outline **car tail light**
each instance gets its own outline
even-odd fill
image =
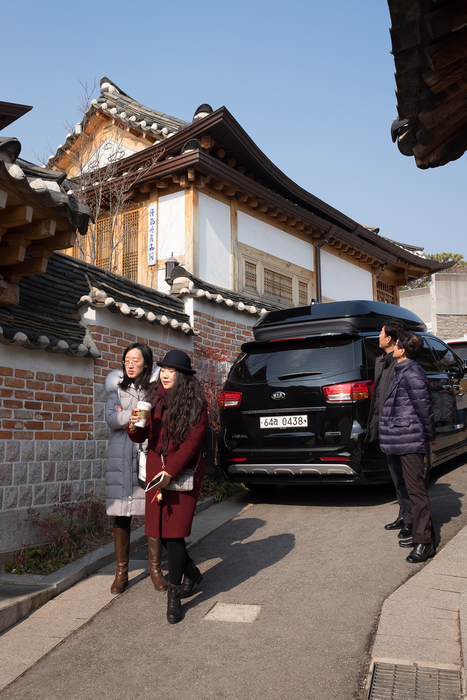
[[[242,392],[225,391],[219,392],[218,401],[218,406],[222,408],[233,407],[239,407],[241,402],[242,396]]]
[[[327,402],[353,402],[368,399],[370,399],[372,395],[374,383],[373,381],[358,381],[356,382],[350,382],[339,384],[324,386],[323,391]]]

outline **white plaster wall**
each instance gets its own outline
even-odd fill
[[[192,350],[193,346],[193,336],[188,336],[184,333],[179,331],[175,331],[169,326],[162,326],[159,324],[152,324],[146,321],[125,317],[118,313],[114,313],[104,308],[95,309],[88,307],[84,307],[85,311],[81,311],[82,318],[88,325],[98,325],[103,327],[120,331],[137,336],[146,338],[151,341],[158,343],[165,344],[182,349],[188,352]],[[76,362],[78,358],[68,358],[72,361]]]
[[[371,273],[336,256],[321,250],[321,259],[322,296],[334,301],[340,301],[354,299],[362,299],[373,300],[373,285]]]
[[[238,241],[291,263],[311,271],[313,270],[313,246],[311,242],[304,241],[275,227],[242,212],[238,212]]]
[[[209,283],[226,288],[231,288],[231,243],[230,220],[230,210],[229,206],[200,192],[199,197],[199,277]]]
[[[14,345],[2,345],[0,347],[0,365],[16,369],[46,372],[53,374],[61,374],[93,379],[94,375],[94,362],[91,357],[85,358],[67,356],[61,353],[54,353],[41,350],[29,350],[23,347]]]
[[[454,314],[467,315],[467,274],[436,274],[433,278],[433,283],[431,288],[437,314]]]
[[[160,197],[158,207],[158,225],[157,256],[158,260],[170,257],[172,254],[176,257],[185,255],[185,192],[181,191],[166,195]]]
[[[433,325],[432,308],[431,287],[427,287],[423,288],[410,290],[400,290],[400,306],[411,311],[421,318],[426,325],[431,328]]]

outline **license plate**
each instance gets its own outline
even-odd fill
[[[308,427],[308,415],[297,415],[289,416],[283,415],[285,416],[260,417],[260,429],[279,428],[283,428]]]

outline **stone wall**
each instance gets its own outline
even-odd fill
[[[437,335],[444,340],[450,340],[462,337],[467,334],[467,314],[463,315],[437,314],[436,319]]]
[[[196,308],[192,309],[193,324],[200,332],[199,337],[190,336],[157,325],[125,318],[106,310],[84,313],[92,339],[101,354],[98,358],[76,358],[61,354],[0,344],[0,555],[36,541],[39,534],[23,525],[30,506],[42,512],[63,501],[73,501],[85,494],[95,494],[103,498],[108,427],[104,415],[106,396],[104,386],[105,378],[113,369],[120,369],[123,351],[131,342],[147,343],[152,349],[156,361],[172,348],[181,348],[190,354],[202,380],[205,348],[214,349],[222,357],[224,374],[238,353],[242,343],[253,338],[251,329],[258,317],[206,302],[196,302]]]

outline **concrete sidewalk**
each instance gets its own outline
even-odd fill
[[[414,575],[385,600],[374,640],[366,689],[366,698],[391,698],[402,697],[423,700],[427,697],[440,698],[462,698],[464,662],[463,639],[467,649],[467,526],[451,539],[429,563],[414,566]],[[113,546],[103,557],[86,558],[74,563],[76,569],[48,584],[49,592],[55,586],[53,598],[0,635],[0,690],[28,669],[58,644],[118,597],[110,594],[110,585],[114,577]],[[452,695],[434,694],[399,694],[374,695],[374,671],[380,669],[386,673],[393,670],[412,678],[425,672],[440,685],[436,674],[451,674],[459,687]],[[206,509],[195,518],[188,544],[193,545],[249,507],[242,496]],[[136,531],[133,536],[136,546],[131,559],[131,584],[148,575],[147,548],[141,545],[142,533]],[[41,590],[24,591],[24,600],[16,602],[33,610],[41,595],[45,595],[46,586]],[[8,588],[9,580],[3,579],[0,594]],[[109,554],[112,559],[110,564],[104,560]]]
[[[0,691],[38,661],[57,645],[118,597],[109,592],[115,573],[114,551],[112,543],[90,555],[70,564],[49,576],[21,576],[23,583],[18,584],[18,575],[5,575],[0,577],[0,622],[4,631],[0,634]],[[214,499],[206,499],[198,504],[191,535],[187,540],[187,546],[193,546],[207,535],[248,507],[244,498],[236,497],[226,502],[214,505]],[[132,533],[132,552],[130,556],[130,586],[149,575],[146,539],[141,528]]]

